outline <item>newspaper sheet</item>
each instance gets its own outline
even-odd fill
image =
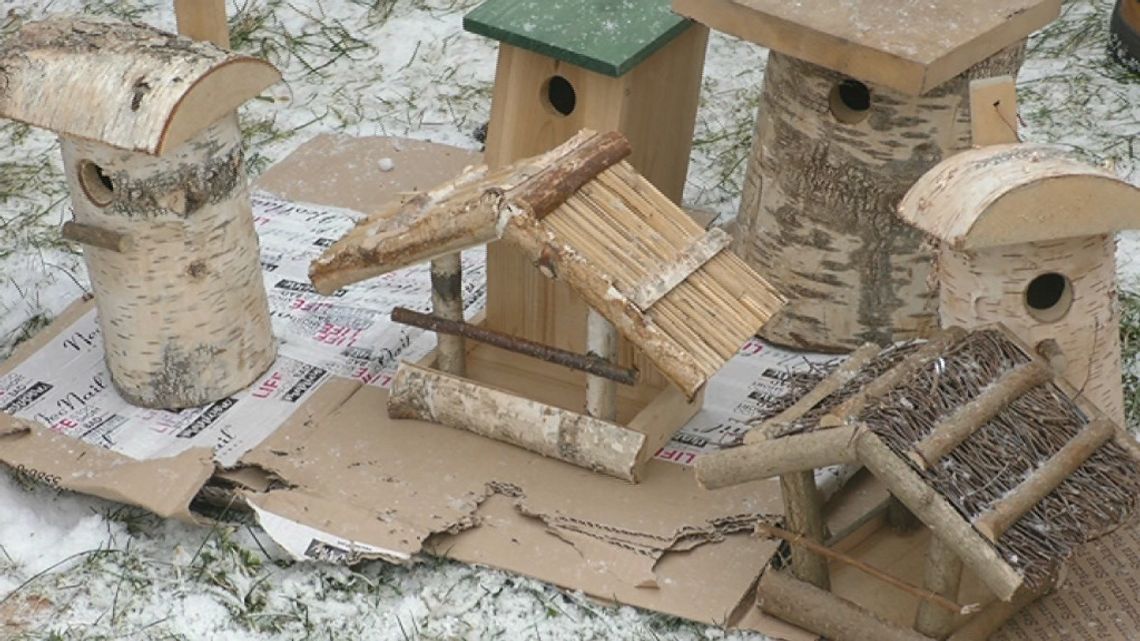
[[[430,304],[430,278],[427,265],[404,269],[339,291],[328,297],[317,294],[308,282],[308,264],[353,224],[360,214],[346,210],[287,202],[261,193],[253,198],[255,222],[261,241],[261,259],[275,335],[280,339],[280,355],[273,367],[246,390],[205,407],[178,411],[154,410],[131,406],[116,393],[105,365],[95,309],[87,312],[53,342],[0,379],[0,411],[39,422],[58,432],[139,460],[171,457],[197,446],[214,448],[218,464],[229,467],[276,430],[320,385],[334,375],[386,388],[400,360],[422,358],[433,348],[434,338],[425,331],[392,323],[388,317],[396,305],[426,311]],[[783,394],[789,374],[833,357],[781,350],[754,339],[709,382],[705,408],[656,455],[659,459],[689,466],[700,455],[740,441],[749,420],[764,415],[771,400]],[[465,302],[469,318],[481,310],[485,298],[483,249],[463,253]]]

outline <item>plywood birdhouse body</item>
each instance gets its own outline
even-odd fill
[[[516,250],[542,278],[560,281],[590,312],[589,324],[578,331],[589,336],[590,353],[584,355],[503,332],[486,321],[478,329],[457,321],[428,320],[423,326],[438,332],[448,326],[465,337],[586,371],[585,387],[555,403],[561,411],[554,411],[539,388],[547,383],[529,375],[534,366],[517,367],[483,346],[466,353],[469,377],[476,362],[490,358],[520,375],[523,385],[507,390],[409,365],[397,378],[389,410],[401,418],[414,417],[466,428],[632,481],[642,463],[698,410],[704,385],[781,305],[781,298],[727,249],[728,237],[719,231],[706,232],[622,159],[629,154],[628,142],[619,134],[596,135],[586,130],[548,153],[501,168],[474,167],[452,182],[368,218],[313,264],[310,275],[318,291],[328,293],[343,285],[495,239]],[[631,386],[640,371],[624,377],[614,346],[619,335],[667,381],[664,386]],[[516,300],[517,314],[537,312],[534,301]],[[609,378],[621,380],[630,388],[620,394]],[[477,411],[470,403],[501,408],[495,412]],[[411,312],[401,316],[415,323]]]
[[[680,203],[687,174],[709,30],[671,13],[668,0],[594,3],[553,3],[531,0],[490,0],[465,17],[465,29],[501,41],[485,155],[489,166],[500,167],[543,152],[564,142],[583,128],[599,131],[620,131],[631,143],[630,165],[673,202]],[[486,326],[572,351],[586,351],[588,307],[561,283],[543,278],[520,252],[500,242],[488,246]],[[623,337],[616,348],[622,360],[643,370],[638,387],[662,388],[664,382],[647,362],[632,362],[634,350]]]
[[[1115,280],[1115,231],[1140,227],[1140,190],[1103,170],[1073,160],[1061,150],[1040,144],[996,145],[966,152],[946,161],[917,183],[900,206],[901,217],[941,242],[937,269],[940,286],[939,309],[943,324],[972,327],[1001,322],[1033,347],[1051,340],[1064,356],[1063,377],[1118,423],[1124,420],[1118,307]]]
[[[1016,74],[1022,62],[1025,36],[1057,15],[1058,0],[1012,0],[917,6],[910,2],[855,1],[823,9],[813,4],[762,0],[674,0],[678,13],[771,48],[736,230],[735,250],[790,298],[785,312],[766,326],[763,336],[779,344],[825,351],[849,351],[868,341],[883,344],[925,335],[937,327],[936,293],[930,284],[932,257],[920,234],[897,219],[894,208],[917,179],[943,159],[971,146],[969,84],[974,78]]]
[[[930,530],[922,588],[910,587],[910,596],[921,598],[912,622],[890,624],[852,599],[867,602],[867,597],[838,597],[810,575],[811,565],[793,555],[787,573],[761,578],[760,603],[767,611],[840,641],[876,638],[923,639],[983,639],[1015,610],[1009,603],[1023,603],[1053,586],[1061,565],[1076,548],[1127,521],[1140,495],[1140,444],[1056,374],[1054,367],[1002,326],[967,331],[954,327],[924,343],[909,343],[883,350],[861,350],[856,360],[834,368],[804,402],[754,428],[743,447],[704,457],[697,463],[698,479],[709,488],[798,473],[833,464],[862,464]],[[993,602],[988,613],[970,607],[954,612],[954,604],[965,604],[963,576],[981,582],[989,596],[973,603]],[[818,557],[830,546],[819,533],[795,531],[815,546],[790,540],[805,555]],[[815,608],[789,600],[797,593]]]
[[[126,400],[146,407],[183,408],[218,401],[244,388],[271,365],[276,355],[252,218],[240,134],[234,109],[277,80],[280,74],[270,64],[137,24],[62,18],[27,25],[6,42],[0,54],[6,71],[5,91],[0,94],[0,115],[58,132],[75,217],[62,228],[65,237],[81,243],[95,296],[112,382]]]

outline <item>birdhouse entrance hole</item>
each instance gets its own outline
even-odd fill
[[[871,99],[870,89],[864,83],[851,79],[847,79],[837,84],[832,90],[829,97],[830,112],[839,121],[846,124],[856,124],[863,121],[870,115]]]
[[[1072,286],[1070,280],[1062,274],[1051,272],[1037,276],[1029,284],[1025,293],[1025,302],[1030,315],[1037,320],[1043,322],[1056,322],[1066,315],[1073,302]]]
[[[98,164],[88,161],[81,161],[78,170],[79,183],[88,199],[101,208],[111,203],[114,196],[114,183]]]
[[[575,111],[577,98],[575,89],[568,79],[555,75],[546,84],[544,94],[549,105],[558,113],[563,116],[569,116]]]

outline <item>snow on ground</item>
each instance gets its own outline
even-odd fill
[[[372,563],[355,569],[291,562],[253,525],[200,528],[162,521],[135,510],[84,497],[58,494],[0,472],[0,639],[488,639],[761,639],[758,635],[733,633],[566,594],[536,581],[432,559],[408,569]],[[461,31],[461,18],[475,0],[230,0],[235,47],[270,58],[284,69],[287,81],[242,113],[253,170],[261,170],[319,131],[402,135],[476,148],[475,130],[487,120],[495,50],[493,43]],[[1067,145],[1133,181],[1140,180],[1134,145],[1140,129],[1140,80],[1106,63],[1104,49],[1111,0],[1068,0],[1062,20],[1032,41],[1021,84],[1025,138]],[[0,123],[0,354],[36,331],[86,289],[86,277],[76,249],[57,239],[66,201],[54,139],[18,124]],[[715,34],[711,44],[688,195],[692,202],[730,217],[736,206],[763,69],[763,50]],[[82,11],[130,17],[172,29],[170,0],[4,0],[6,33],[24,20],[51,12]],[[1126,235],[1121,244],[1121,272],[1127,284],[1140,277],[1140,236]]]

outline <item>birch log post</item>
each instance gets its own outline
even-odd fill
[[[787,529],[817,543],[822,543],[826,538],[826,527],[823,515],[823,502],[815,482],[814,470],[808,470],[779,476],[785,515],[785,525]],[[805,547],[792,545],[790,552],[792,574],[799,579],[808,582],[819,589],[830,590],[830,574],[827,560],[821,555]]]
[[[393,381],[388,407],[389,416],[398,419],[416,419],[465,430],[631,482],[636,482],[636,464],[646,439],[645,435],[602,420],[560,409],[473,382],[402,362]]]
[[[463,322],[462,266],[460,253],[455,253],[431,260],[432,301],[434,314],[447,320],[459,322]],[[466,360],[465,341],[462,336],[451,334],[437,333],[437,345],[436,366],[442,371],[459,377],[466,376]]]
[[[934,533],[930,539],[925,566],[923,587],[933,593],[953,601],[958,598],[963,566],[961,559]],[[926,601],[920,601],[915,620],[915,629],[921,633],[936,639],[943,639],[952,632],[955,621],[955,615]]]
[[[896,206],[915,181],[942,159],[970,146],[969,81],[974,78],[1016,74],[1024,54],[1021,42],[998,53],[924,95],[913,97],[882,86],[858,82],[828,69],[772,50],[769,56],[754,142],[736,232],[736,251],[790,299],[787,309],[767,324],[760,334],[776,343],[825,351],[850,351],[869,341],[880,345],[926,335],[938,327],[936,293],[931,280],[933,254],[923,243],[923,235],[896,217]]]
[[[618,334],[613,324],[591,307],[587,317],[587,348],[590,355],[612,362],[617,358],[618,344]],[[586,386],[586,412],[589,416],[607,421],[615,421],[617,414],[617,386],[612,380],[588,374]]]
[[[171,153],[157,157],[63,136],[63,158],[77,223],[131,238],[131,249],[120,252],[89,245],[83,250],[99,313],[107,360],[115,388],[131,403],[147,407],[176,408],[199,406],[222,399],[249,385],[274,362],[277,344],[271,330],[243,160],[240,131],[235,120],[226,117]]]
[[[834,641],[934,641],[928,637],[912,630],[908,630],[882,619],[873,613],[856,604],[769,567],[761,577],[757,590],[757,599],[760,609],[769,614],[809,630]]]

